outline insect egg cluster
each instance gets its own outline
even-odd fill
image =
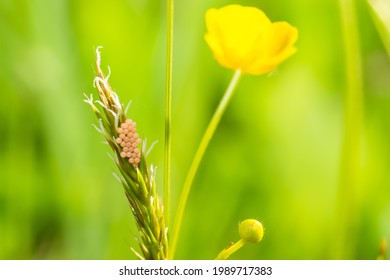
[[[143,141],[139,137],[136,131],[136,123],[130,119],[128,119],[118,127],[117,131],[120,137],[116,138],[116,142],[120,145],[122,149],[120,155],[123,158],[128,158],[129,163],[136,167],[140,161],[141,157],[141,152],[139,148],[139,144]]]

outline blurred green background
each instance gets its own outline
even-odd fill
[[[139,0],[94,1],[88,0],[0,0],[0,259],[132,259],[131,246],[137,247],[134,237],[137,231],[121,186],[112,175],[115,166],[108,156],[108,146],[102,144],[103,138],[91,125],[96,120],[88,105],[83,102],[83,93],[95,93],[92,83],[94,76],[95,48],[102,45],[102,68],[112,70],[110,82],[124,103],[133,100],[128,116],[137,121],[139,134],[150,142],[159,140],[149,157],[149,162],[158,166],[158,184],[162,186],[164,138],[165,45],[165,1]],[[278,0],[250,0],[220,1],[176,1],[175,14],[173,94],[173,160],[172,164],[173,206],[175,211],[181,186],[200,138],[232,75],[232,71],[221,68],[214,59],[203,38],[205,32],[204,13],[209,8],[234,3],[260,7],[274,21],[286,20],[299,29],[298,52],[270,75],[243,77],[202,163],[191,194],[178,246],[177,259],[213,259],[229,242],[238,240],[237,223],[246,218],[257,218],[265,225],[265,236],[261,244],[246,246],[234,255],[234,259],[334,259],[333,248],[338,235],[336,198],[338,185],[343,131],[344,95],[346,89],[343,41],[341,32],[338,1]],[[357,5],[364,85],[364,125],[361,180],[362,186],[359,191],[358,226],[351,234],[354,240],[353,259],[376,259],[382,238],[390,239],[390,62],[366,2],[355,1]]]

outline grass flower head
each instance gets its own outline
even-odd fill
[[[155,178],[155,167],[146,165],[146,141],[142,141],[138,135],[136,129],[136,123],[132,120],[126,117],[127,108],[124,108],[118,96],[112,89],[108,81],[108,76],[105,76],[100,67],[101,59],[99,48],[96,51],[96,67],[97,75],[93,83],[97,90],[99,96],[99,100],[94,100],[92,95],[85,100],[91,107],[98,119],[98,126],[94,127],[102,134],[113,151],[112,158],[118,168],[118,172],[114,172],[115,176],[121,183],[123,187],[138,229],[138,235],[136,239],[141,249],[142,255],[132,248],[133,253],[140,259],[167,259],[168,243],[167,228],[165,224],[164,209],[157,192],[157,188]]]
[[[207,11],[206,16],[206,23],[208,32],[205,36],[205,39],[217,60],[222,66],[235,70],[240,70],[245,73],[259,75],[275,69],[278,65],[296,52],[295,43],[298,37],[298,30],[286,22],[271,22],[269,18],[260,9],[253,7],[246,7],[238,5],[229,5],[218,9],[212,8]]]

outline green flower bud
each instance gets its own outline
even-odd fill
[[[245,220],[239,224],[239,234],[242,240],[246,242],[255,243],[259,243],[262,239],[264,234],[264,230],[262,224],[258,221],[254,219],[249,219]]]

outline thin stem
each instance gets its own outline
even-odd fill
[[[217,260],[225,260],[229,258],[231,254],[232,254],[238,250],[246,244],[244,240],[242,239],[239,240],[239,241],[232,245],[220,252],[220,254],[214,259]]]
[[[167,34],[166,57],[166,95],[165,122],[165,148],[164,171],[164,209],[166,225],[169,229],[170,223],[170,170],[171,148],[171,111],[172,89],[172,70],[173,28],[174,6],[174,0],[167,0]]]
[[[361,67],[359,39],[355,9],[353,0],[340,0],[340,4],[341,18],[344,42],[344,46],[346,69],[347,87],[345,99],[345,112],[344,135],[341,164],[337,211],[337,224],[338,240],[335,240],[336,244],[336,258],[352,258],[354,253],[354,230],[356,229],[358,205],[358,193],[360,186],[362,129],[363,109],[362,71]]]
[[[232,97],[235,89],[241,76],[241,70],[236,70],[232,79],[227,89],[214,114],[204,134],[194,157],[186,178],[180,198],[177,212],[175,218],[172,239],[169,256],[171,258],[173,258],[175,251],[180,231],[185,208],[191,188],[192,184],[201,161],[211,139]]]

